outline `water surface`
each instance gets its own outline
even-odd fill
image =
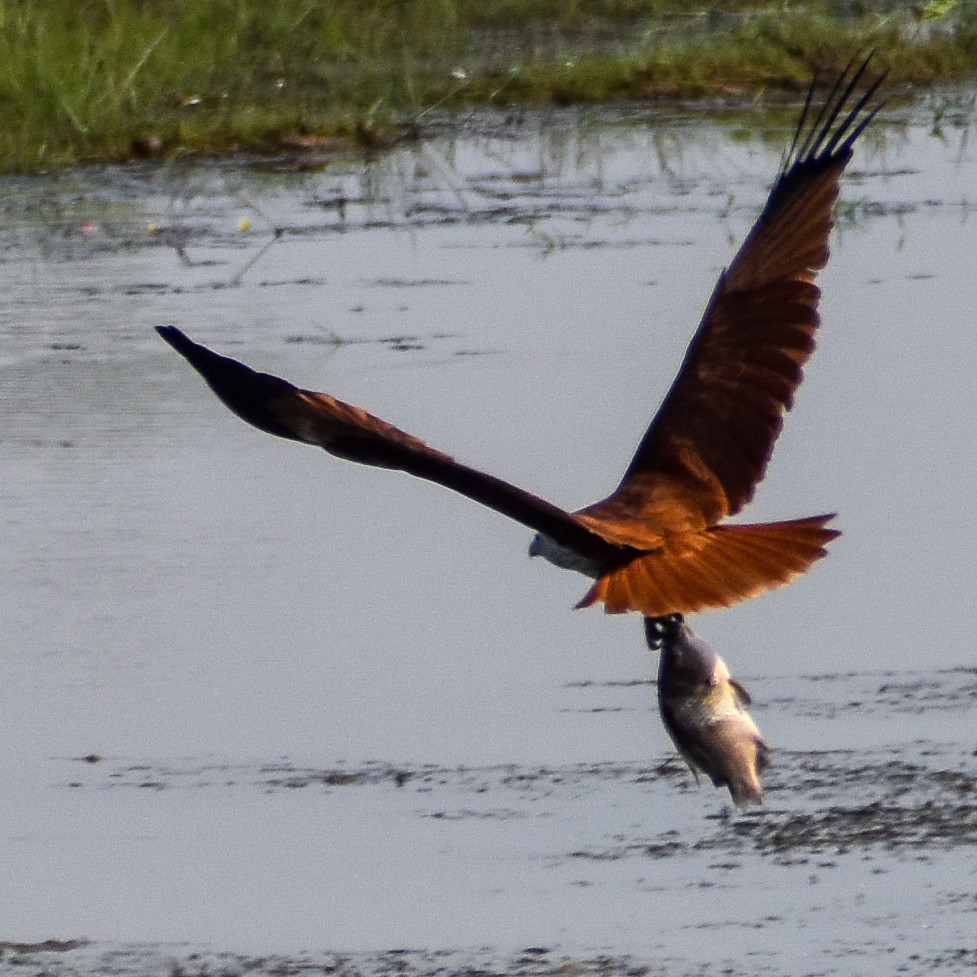
[[[779,593],[694,621],[754,693],[756,719],[777,751],[764,811],[726,819],[721,794],[691,784],[660,729],[639,620],[571,610],[586,584],[526,555],[526,530],[433,486],[263,436],[232,418],[151,329],[165,321],[248,363],[363,406],[463,459],[573,508],[611,490],[679,364],[712,285],[756,216],[790,134],[758,139],[715,123],[646,113],[484,119],[372,160],[346,159],[310,169],[278,165],[131,167],[4,183],[0,243],[6,298],[0,317],[4,676],[0,941],[94,940],[61,953],[9,947],[0,966],[168,973],[174,959],[244,971],[255,958],[322,968],[519,970],[570,966],[664,973],[843,974],[966,972],[975,952],[974,565],[970,487],[977,470],[972,199],[977,173],[971,121],[952,120],[936,135],[921,110],[882,119],[863,141],[847,177],[824,290],[821,343],[749,518],[779,519],[837,510],[845,534],[808,576]]]

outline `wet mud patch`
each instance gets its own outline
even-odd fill
[[[32,958],[43,954],[64,953],[89,945],[90,941],[82,939],[49,939],[38,942],[17,942],[0,940],[0,961],[15,965],[30,962]]]
[[[631,857],[664,858],[710,851],[736,857],[751,854],[771,856],[777,864],[799,864],[820,856],[869,855],[902,851],[910,853],[945,852],[951,848],[977,845],[977,763],[972,755],[923,743],[868,756],[862,751],[817,753],[776,753],[776,764],[767,783],[765,806],[737,814],[727,808],[709,816],[719,827],[698,838],[689,833],[672,831],[644,838],[618,839],[616,843],[572,852],[570,857],[608,861]],[[905,759],[915,753],[917,760]]]
[[[76,758],[92,775],[70,781],[66,786],[78,789],[151,789],[168,790],[211,788],[257,789],[267,793],[311,789],[325,792],[357,787],[404,789],[422,794],[451,791],[460,794],[489,795],[515,795],[526,799],[595,789],[604,783],[641,784],[661,776],[678,779],[684,775],[681,762],[669,759],[646,767],[636,763],[575,764],[560,766],[533,766],[510,764],[476,767],[372,761],[357,765],[341,764],[321,768],[295,765],[286,759],[252,766],[246,764],[170,763],[141,762],[126,764],[104,757],[95,761],[88,755]]]
[[[760,852],[786,856],[829,853],[839,855],[872,847],[888,849],[938,847],[942,850],[958,845],[974,845],[977,841],[977,805],[970,803],[951,803],[932,801],[902,804],[874,800],[869,804],[850,806],[833,806],[822,812],[779,814],[775,812],[762,820],[742,819],[737,821],[732,831],[733,838],[724,837],[697,844],[701,848],[736,849],[741,843]]]
[[[471,284],[463,280],[439,279],[428,278],[422,279],[388,278],[378,278],[365,283],[369,286],[383,288],[399,289],[438,286],[454,286]]]
[[[769,691],[758,704],[794,715],[822,718],[841,714],[866,715],[891,714],[918,715],[924,713],[968,713],[977,708],[977,669],[961,667],[930,672],[892,671],[873,673],[829,673],[792,678],[785,682],[775,677],[760,679],[744,675],[743,680],[753,689],[764,681]],[[588,680],[566,683],[568,689],[617,691],[644,687],[654,690],[657,686],[656,679],[617,679],[598,683]],[[784,693],[770,692],[778,684],[785,684]]]
[[[764,807],[734,813],[725,794],[705,784],[698,790],[680,760],[669,756],[653,763],[608,763],[549,766],[506,765],[471,767],[379,762],[318,768],[298,766],[286,760],[258,765],[93,762],[87,757],[79,758],[85,769],[65,786],[74,790],[246,790],[272,794],[313,791],[328,807],[330,795],[351,790],[392,791],[411,796],[414,816],[446,821],[504,820],[558,817],[597,796],[626,797],[635,810],[650,809],[662,791],[682,794],[696,790],[707,826],[647,835],[637,826],[629,837],[595,838],[593,844],[563,853],[552,852],[546,857],[611,861],[636,857],[660,859],[709,851],[736,857],[755,853],[786,864],[815,857],[902,851],[920,853],[977,845],[977,757],[959,748],[921,742],[879,751],[778,752],[767,782]]]
[[[284,342],[293,345],[323,346],[336,349],[352,346],[383,346],[390,350],[401,352],[419,351],[428,349],[431,345],[458,338],[457,334],[441,332],[425,335],[413,334],[395,335],[373,338],[344,337],[330,330],[322,332],[294,333],[284,336]],[[455,355],[461,355],[461,351],[455,351]]]
[[[226,952],[195,952],[179,945],[119,946],[86,946],[83,941],[52,941],[31,945],[0,944],[24,948],[0,959],[0,969],[21,974],[42,973],[49,977],[75,977],[79,975],[112,974],[122,977],[246,977],[284,977],[288,975],[329,975],[333,977],[540,977],[681,977],[708,973],[700,969],[688,970],[670,963],[650,963],[628,955],[592,954],[568,954],[546,947],[528,947],[508,953],[490,950],[455,950],[393,949],[378,952],[350,953],[331,952],[255,955]]]
[[[508,952],[487,949],[394,949],[372,952],[311,952],[288,954],[254,954],[194,950],[178,945],[87,946],[83,941],[48,941],[0,958],[0,970],[23,975],[35,973],[51,977],[82,977],[110,973],[120,977],[284,977],[288,975],[328,975],[332,977],[702,977],[775,976],[786,972],[763,963],[761,954],[750,970],[729,965],[729,960],[693,964],[675,959],[652,960],[629,954],[567,953],[541,945]],[[975,951],[961,946],[933,955],[911,954],[897,972],[910,975],[970,973],[977,960]],[[863,948],[839,948],[840,963],[850,966],[867,951]],[[842,973],[832,967],[819,973]]]
[[[766,705],[812,718],[832,718],[840,715],[863,716],[915,716],[928,713],[965,715],[977,708],[977,668],[955,668],[932,672],[885,672],[873,674],[835,673],[802,677],[791,689],[789,695],[766,698]]]

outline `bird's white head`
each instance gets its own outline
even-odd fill
[[[593,579],[597,579],[602,571],[600,566],[580,553],[576,550],[559,543],[543,533],[537,533],[531,541],[528,552],[530,557],[541,556],[552,564],[563,569],[575,571]]]

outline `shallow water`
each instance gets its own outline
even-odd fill
[[[1,970],[56,973],[257,970],[554,972],[841,974],[968,972],[976,957],[975,583],[970,487],[977,470],[972,199],[977,163],[969,117],[933,135],[921,111],[892,111],[863,142],[848,176],[824,290],[821,343],[749,518],[785,518],[838,509],[843,535],[827,560],[786,590],[694,622],[754,693],[756,719],[776,750],[764,811],[727,818],[723,795],[689,781],[660,728],[639,621],[568,610],[584,591],[579,579],[525,557],[526,531],[428,484],[343,463],[252,431],[227,413],[150,328],[165,321],[246,362],[361,405],[466,460],[574,508],[611,490],[676,369],[714,280],[757,214],[789,133],[762,141],[714,122],[631,113],[480,119],[372,161],[349,159],[310,169],[269,165],[134,167],[4,183],[0,240],[6,299],[0,317],[3,674],[0,922]],[[74,949],[30,946],[46,939],[95,941]]]

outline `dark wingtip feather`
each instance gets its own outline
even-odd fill
[[[248,423],[268,433],[293,440],[298,440],[295,434],[283,425],[272,405],[273,400],[295,393],[296,389],[293,385],[275,376],[258,372],[235,360],[221,355],[191,340],[179,329],[171,325],[156,326],[157,333],[190,363],[201,375],[212,390],[228,408]]]
[[[190,340],[181,330],[172,325],[159,325],[155,327],[158,334],[170,345],[183,355],[187,355],[186,350],[197,345]]]
[[[817,115],[808,129],[808,119],[818,80],[816,75],[806,95],[804,108],[790,149],[785,159],[782,171],[785,175],[793,166],[807,162],[842,158],[848,154],[857,139],[883,106],[884,99],[866,113],[866,107],[887,77],[888,71],[881,72],[868,86],[842,120],[842,113],[866,74],[875,53],[873,49],[855,68],[856,58],[852,59],[834,82]]]

